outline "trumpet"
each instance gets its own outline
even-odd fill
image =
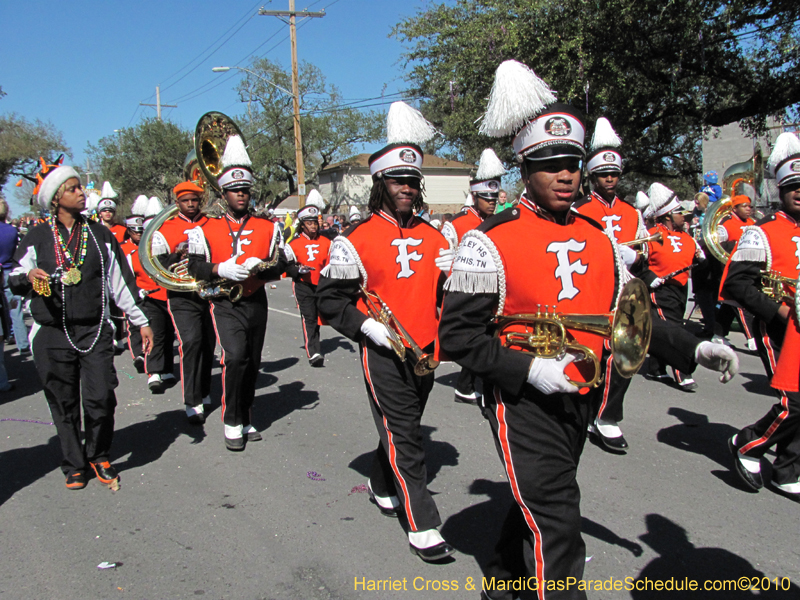
[[[424,352],[405,329],[388,306],[376,292],[370,292],[361,284],[361,288],[369,315],[374,319],[385,326],[389,334],[389,342],[392,348],[401,361],[405,359],[410,349],[414,363],[414,371],[417,376],[424,376],[433,372],[439,365],[439,361],[434,358],[432,354]]]
[[[625,242],[621,242],[617,245],[631,247],[643,245],[652,241],[655,242],[663,242],[663,235],[660,231],[650,236],[645,238],[632,240]]]
[[[578,356],[577,361],[591,361],[594,370],[592,378],[587,382],[568,381],[577,387],[595,388],[602,382],[602,372],[599,359],[592,349],[569,339],[568,330],[591,332],[609,339],[614,367],[623,378],[630,378],[638,371],[645,359],[649,345],[652,329],[649,298],[647,288],[641,280],[633,279],[623,286],[616,310],[606,314],[561,314],[547,306],[538,306],[536,313],[526,314],[522,313],[495,317],[495,337],[504,337],[504,347],[514,347],[524,352],[530,353],[539,358],[555,358],[569,351]],[[513,326],[523,327],[525,331],[509,330]]]
[[[794,303],[796,294],[797,280],[792,278],[786,277],[774,270],[766,271],[761,271],[762,292],[772,299],[777,302],[784,302]]]

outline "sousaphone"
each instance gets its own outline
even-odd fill
[[[221,189],[218,182],[218,178],[222,170],[221,161],[228,139],[235,134],[241,137],[246,147],[246,140],[236,123],[228,116],[220,112],[213,111],[205,114],[200,118],[195,128],[194,143],[194,150],[197,166],[203,177],[214,190],[221,194]],[[187,157],[187,163],[191,155]]]

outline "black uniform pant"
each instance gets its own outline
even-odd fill
[[[623,418],[623,404],[625,395],[630,385],[632,378],[625,378],[620,375],[614,366],[612,355],[608,351],[604,356],[601,365],[604,370],[604,379],[599,392],[596,397],[599,404],[597,411],[598,418],[608,421],[622,422]]]
[[[301,313],[301,319],[305,345],[308,358],[321,353],[320,346],[320,328],[318,318],[319,315],[316,302],[316,285],[297,280],[293,282],[294,294]]]
[[[210,394],[212,365],[216,340],[208,301],[201,299],[194,294],[168,293],[168,309],[178,338],[182,389],[184,403],[188,406],[197,406],[202,403],[202,399]]]
[[[490,424],[498,452],[506,472],[515,501],[507,514],[493,558],[487,567],[483,577],[509,581],[535,577],[539,580],[556,580],[565,581],[569,576],[581,581],[585,564],[585,547],[581,534],[580,492],[576,477],[579,460],[584,446],[594,400],[590,395],[570,394],[543,395],[527,384],[521,398],[515,398],[501,392],[499,388],[487,389],[484,395],[484,413]],[[548,600],[587,598],[585,592],[577,590],[577,585],[568,590],[548,591],[545,596]],[[513,597],[511,592],[489,592],[490,598],[507,600]],[[527,597],[537,597],[535,592]]]
[[[142,308],[149,321],[149,325],[153,331],[153,346],[150,351],[145,357],[145,370],[149,375],[156,374],[171,374],[174,368],[173,347],[175,336],[173,324],[167,306],[167,301],[154,299],[148,296],[143,301]]]
[[[250,425],[250,413],[254,400],[256,382],[260,366],[262,350],[265,338],[268,314],[266,292],[261,288],[257,292],[234,303],[224,298],[211,300],[211,314],[218,341],[222,349],[222,374],[223,384],[222,407],[222,421],[227,426]]]
[[[662,285],[651,293],[651,300],[654,314],[653,319],[658,318],[678,324],[682,326],[687,302],[688,291],[687,286],[672,285],[667,283]],[[649,365],[651,375],[660,375],[665,373],[665,366],[651,353]],[[677,369],[673,369],[676,382],[681,383],[686,377]]]
[[[421,420],[434,380],[433,373],[420,378],[413,371],[413,366],[409,360],[401,361],[392,350],[376,346],[370,339],[360,342],[361,362],[371,409],[380,438],[380,442],[374,455],[370,477],[370,485],[377,496],[398,496],[407,518],[411,531],[425,531],[439,526],[441,522],[437,507],[427,487],[427,474],[421,427]]]
[[[718,311],[716,319],[717,327],[715,333],[722,336],[728,336],[734,319],[738,320],[743,330],[743,332],[748,340],[754,338],[752,322],[753,317],[742,308],[725,303],[722,303]]]
[[[702,315],[703,331],[709,336],[715,332],[715,325],[717,312],[716,308],[722,269],[719,262],[712,258],[693,267],[691,276],[696,305],[700,308]],[[705,246],[702,247],[707,256],[711,255]]]
[[[70,344],[63,330],[57,327],[37,326],[32,342],[33,357],[60,441],[63,456],[62,469],[65,475],[89,470],[88,462],[108,461],[113,436],[116,401],[114,390],[118,384],[114,363],[113,331],[111,325],[103,324],[103,329],[92,351],[86,354],[76,351]],[[97,325],[76,325],[68,329],[73,343],[82,349],[90,347],[97,332]],[[81,443],[81,403],[83,407],[83,427],[84,441]]]
[[[780,484],[796,482],[800,479],[800,393],[777,390],[779,401],[757,422],[741,430],[737,435],[736,445],[742,453],[755,458],[760,458],[770,448],[774,446],[776,455],[773,465],[773,479]],[[757,334],[755,338],[758,351],[769,377],[772,378],[782,344],[785,325],[777,319],[768,325],[759,319],[754,318],[754,329]]]
[[[465,367],[463,367],[457,379],[455,388],[457,392],[463,395],[468,396],[472,394],[476,391],[475,383],[476,379],[476,375],[471,371]]]

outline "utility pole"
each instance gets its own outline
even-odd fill
[[[299,207],[303,208],[305,204],[306,191],[302,147],[302,137],[300,123],[299,91],[296,38],[296,17],[315,17],[320,18],[325,16],[324,10],[319,12],[295,11],[295,0],[289,0],[289,11],[267,11],[262,7],[259,11],[259,15],[280,17],[282,21],[287,22],[285,17],[289,16],[292,68],[292,89],[294,116],[294,129],[297,175],[297,188]]]
[[[157,111],[157,117],[160,122],[162,120],[161,109],[162,107],[166,107],[177,108],[177,105],[162,105],[160,98],[160,86],[156,86],[156,105],[152,104],[140,103],[140,105],[145,106],[156,107]]]

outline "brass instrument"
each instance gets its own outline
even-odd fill
[[[748,185],[759,197],[763,186],[763,161],[760,146],[757,146],[753,156],[750,160],[731,165],[724,173],[722,183],[723,199],[709,204],[705,214],[702,229],[703,241],[713,256],[722,264],[726,264],[731,255],[722,246],[717,233],[718,227],[722,220],[732,212],[732,197],[736,194],[738,185]]]
[[[646,244],[650,242],[663,242],[663,235],[660,231],[652,235],[644,238],[623,242],[618,243],[618,245],[630,247],[642,245]]]
[[[797,280],[792,278],[786,277],[774,270],[770,271],[761,271],[762,292],[776,302],[786,302],[794,304],[796,299]]]
[[[609,338],[613,363],[618,373],[625,378],[631,378],[639,369],[644,361],[649,346],[652,328],[648,290],[641,280],[633,279],[623,286],[616,310],[607,314],[560,314],[546,306],[543,312],[540,306],[535,314],[517,314],[495,317],[496,330],[495,336],[504,338],[503,346],[513,346],[542,358],[555,358],[566,352],[571,351],[579,356],[578,360],[588,360],[594,364],[594,375],[589,382],[568,381],[577,387],[596,387],[601,383],[602,375],[599,359],[591,348],[568,339],[568,330],[585,331]],[[510,331],[511,326],[523,326],[527,331]]]
[[[196,150],[193,147],[186,156],[183,167],[183,171],[184,179],[193,183],[205,189],[206,187],[206,181],[201,171],[198,163]]]
[[[434,358],[432,354],[425,353],[413,339],[393,314],[388,306],[376,292],[369,292],[362,284],[361,288],[370,317],[374,319],[385,326],[389,334],[389,343],[401,361],[405,359],[409,349],[411,350],[415,375],[424,376],[433,372],[439,365],[439,361]]]
[[[244,142],[244,137],[236,123],[223,113],[213,111],[205,114],[200,118],[195,128],[194,143],[195,158],[201,173],[210,186],[218,192],[222,192],[217,179],[222,169],[221,161],[228,139],[234,135],[241,136]]]

